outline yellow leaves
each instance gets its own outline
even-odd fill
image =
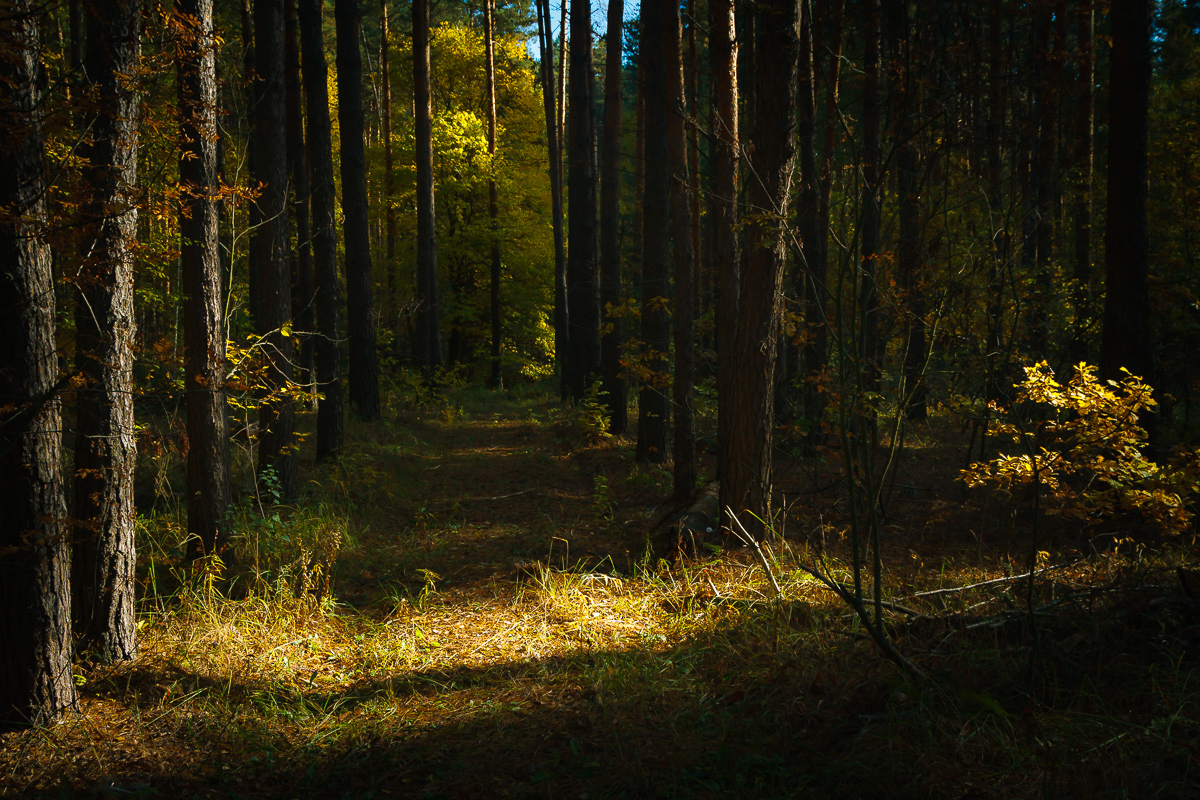
[[[1136,511],[1167,530],[1181,531],[1191,520],[1183,499],[1196,491],[1200,468],[1200,456],[1179,452],[1165,468],[1147,459],[1140,451],[1147,434],[1138,424],[1138,414],[1157,405],[1149,386],[1126,370],[1121,381],[1099,382],[1093,365],[1079,364],[1066,386],[1057,381],[1046,361],[1025,368],[1025,380],[1018,385],[1014,406],[1007,410],[994,403],[989,405],[999,418],[994,430],[1008,436],[1026,452],[1016,455],[1003,454],[985,463],[974,463],[960,474],[969,487],[989,484],[1009,492],[1016,486],[1038,484],[1045,492],[1049,512],[1083,520],[1094,520],[1122,512]]]

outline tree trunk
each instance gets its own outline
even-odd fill
[[[54,293],[51,253],[44,240],[46,210],[44,178],[43,99],[39,86],[41,49],[37,22],[41,9],[28,0],[12,0],[0,22],[0,38],[10,45],[0,57],[0,111],[6,123],[0,137],[5,158],[0,159],[0,205],[5,211],[0,226],[0,334],[0,488],[0,620],[0,727],[55,724],[76,699],[71,669],[71,602],[68,569],[70,556],[61,461],[61,405],[56,352]]]
[[[490,313],[491,321],[491,388],[499,390],[502,386],[501,359],[502,336],[501,315],[501,259],[499,243],[498,194],[495,176],[496,166],[496,112],[494,26],[492,0],[484,0],[485,18],[486,80],[488,127],[488,148],[492,161],[492,176],[489,181],[489,214],[491,229]]]
[[[393,353],[399,354],[400,328],[397,316],[397,297],[398,293],[395,254],[397,223],[395,204],[395,181],[393,157],[390,55],[390,27],[388,9],[388,0],[380,0],[381,39],[380,48],[381,95],[382,109],[382,131],[384,158],[385,255],[385,268],[388,292],[386,309],[393,333]]]
[[[254,13],[257,90],[255,142],[258,177],[263,185],[258,203],[262,221],[258,233],[259,272],[259,308],[255,314],[259,335],[264,336],[272,366],[266,379],[271,390],[280,390],[292,379],[293,337],[283,334],[291,313],[291,286],[288,254],[286,209],[288,184],[286,154],[278,143],[285,138],[286,117],[283,36],[284,0],[256,0]],[[290,397],[282,396],[263,404],[261,411],[258,473],[263,491],[285,498],[293,497],[297,491],[296,458],[294,450],[294,406]]]
[[[133,0],[87,5],[87,34],[86,71],[99,112],[91,123],[92,143],[81,149],[87,164],[82,173],[87,195],[84,230],[86,259],[80,264],[76,318],[76,359],[83,387],[78,391],[73,514],[79,529],[73,568],[75,633],[106,663],[135,657],[136,635],[134,615],[135,521],[133,481],[136,456],[133,397],[133,342],[134,336],[133,255],[137,226],[136,196],[139,95],[133,78],[140,64],[141,3]]]
[[[413,59],[417,192],[417,323],[414,335],[414,352],[417,365],[423,369],[428,381],[442,365],[442,355],[437,280],[436,232],[430,85],[429,0],[413,0]]]
[[[731,461],[732,404],[739,280],[737,226],[738,163],[739,151],[738,86],[737,81],[738,43],[735,33],[735,12],[732,0],[709,0],[709,33],[710,83],[713,96],[711,155],[712,188],[709,213],[713,218],[713,255],[716,266],[716,321],[718,424],[718,471],[723,478]]]
[[[1074,203],[1074,247],[1072,304],[1074,312],[1070,353],[1072,362],[1077,363],[1086,359],[1086,331],[1091,315],[1091,278],[1092,186],[1094,163],[1095,63],[1093,43],[1094,23],[1093,0],[1080,0],[1078,12],[1078,60],[1075,170],[1076,180]]]
[[[567,397],[566,375],[566,362],[568,351],[568,327],[566,289],[566,264],[563,222],[563,191],[561,171],[561,156],[555,83],[554,50],[550,22],[549,0],[536,0],[539,14],[539,35],[541,47],[541,72],[547,136],[547,143],[551,191],[555,261],[554,274],[554,360],[560,374],[560,396]]]
[[[1101,379],[1121,380],[1123,368],[1151,383],[1154,379],[1149,320],[1148,271],[1149,241],[1146,218],[1148,157],[1147,152],[1149,95],[1151,80],[1151,0],[1113,0],[1110,11],[1112,40],[1109,98],[1109,152],[1107,172],[1106,269],[1106,290],[1102,337]]]
[[[800,46],[797,35],[798,0],[770,0],[762,5],[755,38],[755,62],[765,67],[755,73],[755,109],[747,148],[749,168],[756,179],[747,186],[747,206],[755,212],[744,228],[732,402],[731,459],[721,480],[721,508],[731,508],[753,536],[763,536],[762,521],[770,520],[771,464],[774,419],[773,390],[786,252],[787,220],[796,150],[795,125]]]
[[[619,215],[620,173],[620,149],[622,129],[622,36],[624,3],[620,0],[610,0],[607,21],[604,121],[604,134],[601,171],[600,302],[605,314],[620,303],[621,285],[620,223]],[[607,316],[600,342],[603,398],[609,414],[609,431],[615,435],[624,434],[628,425],[625,383],[620,362],[623,333],[623,322],[620,316]]]
[[[666,461],[670,409],[667,394],[670,378],[667,361],[669,326],[670,197],[671,193],[669,162],[668,115],[673,113],[665,57],[666,2],[649,2],[642,11],[638,59],[644,70],[645,116],[644,152],[645,176],[643,203],[643,259],[641,305],[641,336],[644,349],[639,358],[642,373],[639,388],[639,418],[636,460],[657,463]]]
[[[229,430],[224,383],[225,341],[224,297],[218,234],[217,194],[219,189],[217,170],[217,93],[212,0],[179,0],[178,86],[181,125],[179,158],[181,259],[184,300],[185,384],[187,395],[187,456],[188,560],[215,553],[228,562],[225,522],[230,501]]]
[[[293,281],[293,305],[292,314],[296,328],[301,334],[297,339],[300,349],[298,382],[305,387],[311,387],[314,379],[314,316],[315,292],[311,248],[308,169],[303,127],[302,98],[296,0],[285,0],[285,60],[287,135],[286,147],[291,180],[290,210],[295,232],[295,246],[291,253],[291,266]]]
[[[695,281],[694,241],[691,214],[692,203],[684,118],[687,112],[683,67],[680,10],[678,0],[658,0],[662,4],[664,64],[666,69],[668,150],[671,176],[670,191],[674,265],[675,269],[674,326],[675,366],[673,382],[673,484],[675,500],[683,501],[691,496],[696,481],[693,395],[694,391]]]
[[[336,48],[338,108],[341,150],[342,203],[344,219],[345,269],[348,311],[349,365],[349,401],[362,419],[372,421],[380,419],[380,409],[376,339],[376,327],[370,247],[365,155],[363,138],[365,127],[362,98],[362,62],[359,45],[361,18],[358,0],[335,0]]]
[[[594,99],[594,74],[591,43],[590,0],[572,0],[570,70],[568,218],[570,246],[567,255],[568,316],[570,325],[568,366],[571,396],[577,402],[583,399],[590,384],[599,374],[599,286],[597,264],[597,249]]]
[[[796,296],[804,300],[804,320],[807,330],[798,330],[792,340],[804,340],[804,372],[808,385],[816,380],[824,366],[825,262],[824,254],[826,235],[823,221],[815,147],[816,121],[816,88],[813,45],[813,0],[801,0],[800,50],[797,119],[800,171],[800,181],[797,213],[801,247],[797,276]],[[793,343],[795,372],[800,373],[800,345]],[[807,399],[813,392],[805,390],[804,395]],[[802,338],[801,334],[812,335],[811,339]]]
[[[879,313],[878,271],[877,256],[880,244],[881,180],[879,76],[880,68],[879,40],[880,0],[865,0],[863,119],[863,150],[861,176],[859,306],[860,329],[859,354],[863,389],[868,392],[877,390],[880,376]]]
[[[307,116],[307,133],[312,180],[312,202],[314,270],[317,287],[316,299],[317,331],[316,362],[317,382],[323,396],[318,408],[317,437],[317,460],[335,458],[344,444],[344,399],[338,343],[341,339],[341,292],[337,269],[337,244],[335,214],[336,199],[334,181],[326,62],[324,53],[321,0],[299,0],[299,19]]]
[[[246,125],[246,149],[247,189],[251,192],[257,192],[256,146],[254,139],[255,121],[254,117],[257,98],[257,80],[255,76],[255,53],[250,0],[241,0],[240,9],[243,56],[243,76],[245,93]],[[254,316],[258,313],[259,299],[259,248],[258,241],[261,218],[258,203],[252,200],[248,205],[247,220],[248,242],[247,259],[248,313],[253,325]]]

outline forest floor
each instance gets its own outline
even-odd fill
[[[882,656],[845,605],[799,567],[812,564],[845,581],[851,518],[836,451],[801,452],[779,432],[776,526],[763,554],[782,592],[745,548],[669,563],[670,472],[634,463],[632,439],[596,439],[548,394],[458,390],[442,403],[394,393],[384,424],[351,423],[348,448],[336,465],[304,464],[302,498],[277,507],[243,495],[233,519],[241,561],[234,587],[210,575],[178,581],[180,460],[170,447],[142,447],[140,517],[141,655],[120,666],[79,663],[80,709],[59,726],[0,735],[0,795],[27,797],[630,798],[653,797],[1185,797],[1200,794],[1200,616],[1176,570],[1199,562],[1192,539],[1165,542],[1120,523],[1088,526],[1033,518],[1028,500],[962,486],[970,435],[946,411],[911,429],[883,510],[884,596],[904,608],[887,618],[897,648],[928,675],[912,679]],[[1034,582],[1020,578],[1032,557],[1042,569]],[[239,480],[249,487],[244,455]]]

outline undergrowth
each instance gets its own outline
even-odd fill
[[[633,465],[629,440],[592,438],[548,396],[461,391],[383,426],[351,426],[350,444],[338,465],[305,465],[305,494],[287,506],[258,500],[246,489],[230,520],[237,559],[182,574],[182,517],[168,508],[141,520],[141,657],[113,667],[80,664],[81,710],[60,727],[4,735],[0,742],[0,789],[6,796],[366,797],[1183,797],[1196,794],[1200,700],[1196,669],[1200,614],[1187,591],[1198,556],[1188,533],[1165,544],[1136,530],[1045,519],[1039,572],[1024,576],[1032,512],[993,490],[968,490],[954,480],[964,452],[949,421],[936,419],[912,441],[884,526],[886,630],[898,648],[928,674],[913,680],[882,657],[854,614],[805,567],[843,582],[851,578],[844,497],[828,483],[838,466],[830,454],[805,455],[784,491],[787,527],[770,535],[761,556],[739,549],[697,562],[658,560],[651,527],[669,509],[660,476]]]

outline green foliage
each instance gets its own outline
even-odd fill
[[[251,588],[259,590],[269,586],[289,590],[296,598],[302,598],[312,593],[319,600],[330,594],[332,572],[345,539],[349,521],[321,505],[294,509],[274,505],[262,512],[243,504],[232,513],[230,540],[235,552],[237,563],[247,567]],[[262,482],[271,488],[272,476],[268,470]]]
[[[578,429],[590,443],[597,444],[611,437],[609,430],[609,418],[608,411],[600,397],[602,391],[601,382],[597,380],[591,384],[577,407],[577,413],[576,424]]]
[[[1179,450],[1167,466],[1160,466],[1145,456],[1146,432],[1138,424],[1139,414],[1150,412],[1157,405],[1150,386],[1128,372],[1121,382],[1096,380],[1096,367],[1079,363],[1067,385],[1060,384],[1045,361],[1025,368],[1026,378],[1017,387],[1016,403],[1009,410],[992,403],[1000,418],[995,430],[1022,447],[1025,453],[999,456],[986,463],[975,463],[961,473],[968,486],[991,484],[1006,490],[1029,485],[1046,488],[1050,512],[1091,522],[1122,512],[1136,511],[1163,529],[1178,532],[1187,528],[1193,518],[1185,503],[1200,489],[1199,453]]]

